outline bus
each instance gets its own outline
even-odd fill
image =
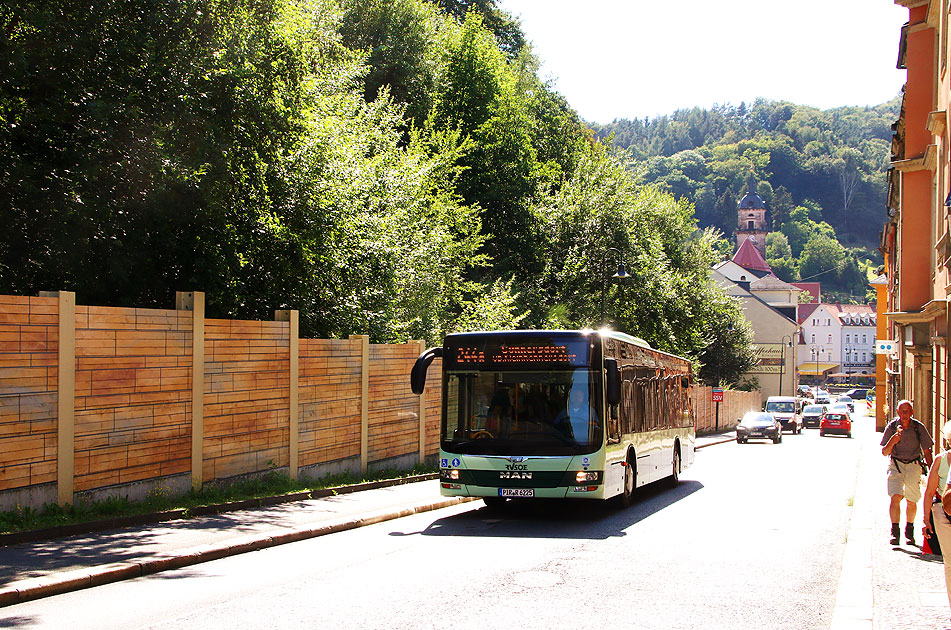
[[[490,506],[499,506],[512,499],[563,499],[612,500],[621,507],[629,506],[636,488],[663,479],[676,486],[682,470],[693,463],[695,451],[695,429],[690,387],[692,380],[691,364],[687,359],[651,348],[644,340],[616,331],[605,329],[548,331],[536,330],[457,333],[446,336],[442,347],[430,348],[419,356],[410,374],[413,393],[422,395],[428,368],[437,357],[442,359],[442,390],[439,461],[441,495],[480,497]]]

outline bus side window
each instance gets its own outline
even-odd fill
[[[620,411],[621,427],[621,432],[625,434],[633,432],[634,418],[634,383],[629,379],[624,379],[622,383],[623,400]]]

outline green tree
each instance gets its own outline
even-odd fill
[[[816,280],[820,281],[826,278],[838,278],[842,266],[845,261],[846,255],[844,248],[832,237],[821,234],[814,234],[807,242],[800,258],[800,272],[804,280]]]
[[[345,11],[340,23],[342,43],[351,49],[367,51],[367,69],[363,78],[365,101],[374,101],[383,89],[387,89],[395,102],[405,105],[407,118],[418,126],[423,124],[430,111],[440,62],[439,57],[442,45],[443,19],[434,5],[424,0],[340,0]]]

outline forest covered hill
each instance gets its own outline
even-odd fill
[[[731,238],[736,225],[738,200],[744,195],[751,172],[758,182],[757,191],[766,202],[771,230],[777,232],[769,237],[767,259],[783,280],[810,279],[819,281],[838,299],[863,298],[867,291],[867,272],[881,263],[877,238],[885,219],[885,189],[893,122],[899,117],[900,96],[876,107],[843,107],[825,110],[783,102],[757,100],[750,106],[717,106],[711,109],[695,108],[652,119],[621,119],[607,125],[592,125],[600,138],[608,139],[625,153],[628,165],[640,183],[653,184],[694,204],[699,225],[716,227]]]

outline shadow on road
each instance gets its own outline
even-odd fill
[[[693,480],[680,482],[676,488],[670,489],[661,481],[637,489],[632,506],[625,509],[617,509],[609,502],[554,500],[506,504],[500,508],[483,507],[436,520],[424,530],[412,532],[392,531],[390,536],[406,536],[410,535],[483,537],[599,539],[624,536],[626,528],[702,489],[704,484]]]
[[[53,540],[0,547],[0,585],[14,581],[46,575],[52,571],[163,556],[163,546],[170,537],[183,531],[220,533],[224,535],[249,534],[294,523],[292,517],[299,504],[284,504],[262,509],[248,510],[208,516],[71,536]],[[333,498],[322,499],[321,508],[329,512],[335,511]],[[204,540],[196,540],[195,545]]]

